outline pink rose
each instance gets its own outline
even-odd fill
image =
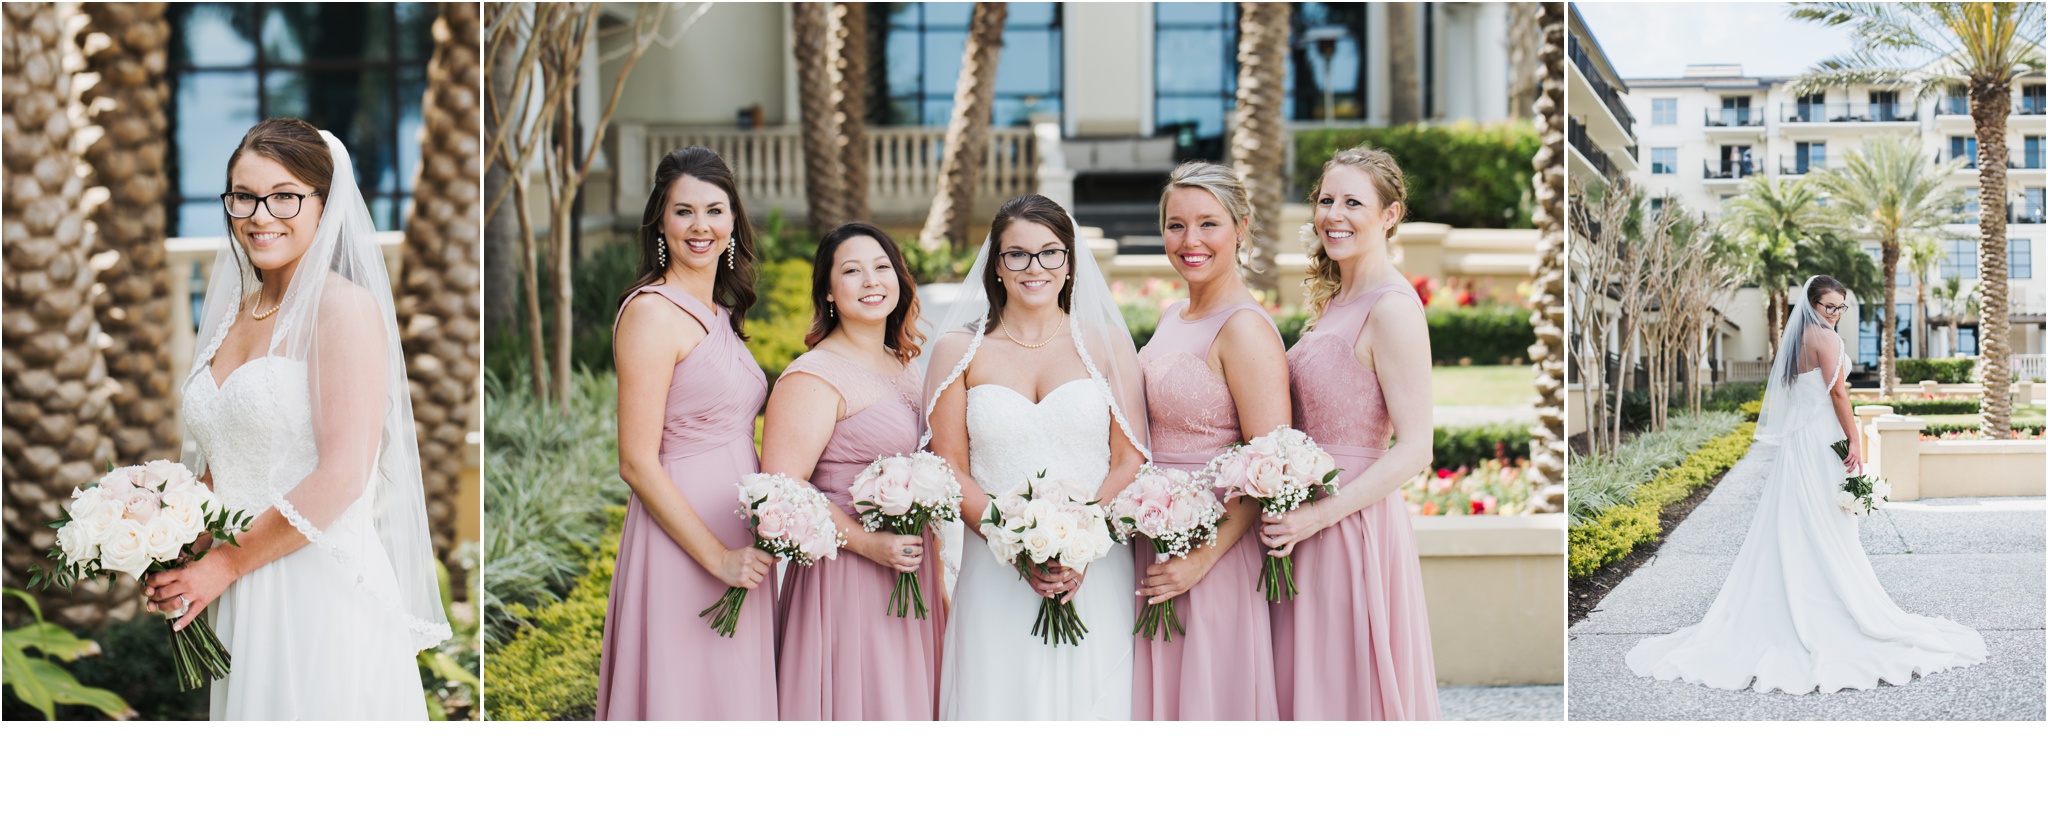
[[[1200,518],[1204,509],[1197,500],[1184,496],[1174,499],[1170,512],[1171,530],[1178,532],[1182,532],[1192,529]]]
[[[883,513],[893,516],[905,514],[910,508],[913,502],[910,471],[899,464],[890,464],[877,479],[874,497],[868,499],[875,503]]]
[[[1270,456],[1263,456],[1253,461],[1247,468],[1246,480],[1243,488],[1247,494],[1260,499],[1269,499],[1277,496],[1284,489],[1285,475],[1282,465],[1278,459]]]
[[[1233,454],[1218,467],[1215,483],[1217,488],[1229,490],[1242,490],[1247,480],[1247,467],[1250,459],[1248,452],[1240,451]]]
[[[755,530],[757,537],[762,540],[786,539],[796,522],[787,504],[779,502],[766,502],[756,509],[757,524]]]
[[[1171,530],[1171,509],[1165,501],[1152,500],[1144,502],[1135,515],[1138,530],[1149,536],[1156,536],[1164,534]]]

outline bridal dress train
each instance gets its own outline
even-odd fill
[[[1769,393],[1784,393],[1786,431],[1777,440],[1778,454],[1749,530],[1723,586],[1700,624],[1640,642],[1625,658],[1634,674],[1731,690],[1800,694],[1907,684],[1913,677],[1985,661],[1985,644],[1976,631],[1943,618],[1912,615],[1896,606],[1881,586],[1859,542],[1856,518],[1838,506],[1833,497],[1848,474],[1830,445],[1845,438],[1828,393],[1847,370],[1847,353],[1834,337],[1831,356],[1799,374],[1788,387],[1774,380]]]
[[[1042,600],[1011,565],[999,562],[972,528],[963,530],[962,566],[946,628],[940,691],[940,718],[947,720],[1128,720],[1131,714],[1132,664],[1131,628],[1135,620],[1133,558],[1127,547],[1113,546],[1108,556],[1089,564],[1073,603],[1089,632],[1079,645],[1050,645],[1030,633]],[[1035,403],[1004,385],[984,384],[968,388],[966,419],[973,479],[994,496],[1041,471],[1088,489],[1098,488],[1107,476],[1110,459],[1109,434],[1112,417],[1105,382],[1095,377],[1063,383]]]

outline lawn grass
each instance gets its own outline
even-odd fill
[[[1535,395],[1533,384],[1534,372],[1531,366],[1493,365],[1473,366],[1440,366],[1432,369],[1432,398],[1435,406],[1519,406],[1532,402]]]
[[[2044,407],[2039,405],[2014,406],[2011,423],[2015,425],[2041,425],[2048,420],[2048,413],[2044,413]],[[1929,425],[1942,424],[1976,426],[1980,424],[1980,414],[1951,414],[1949,415],[1929,415],[1921,416]]]

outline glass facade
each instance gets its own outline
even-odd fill
[[[1222,139],[1236,93],[1237,8],[1235,3],[1160,3],[1154,5],[1154,98],[1155,134],[1176,136],[1179,157],[1223,160]],[[1366,118],[1367,65],[1363,47],[1366,36],[1366,5],[1353,3],[1300,3],[1292,6],[1290,56],[1284,76],[1284,118],[1291,122],[1358,121]]]
[[[873,8],[885,17],[869,26],[882,32],[871,57],[887,102],[879,113],[879,125],[945,126],[950,118],[972,14],[972,3],[905,3],[882,4]],[[1063,89],[1063,33],[1060,3],[1009,3],[996,76],[992,123],[998,127],[1026,126],[1034,113],[1060,114]]]
[[[262,119],[297,117],[333,133],[348,147],[363,194],[379,230],[400,230],[419,163],[419,130],[434,11],[430,4],[174,3],[167,11],[171,27],[170,62],[168,233],[174,236],[217,236],[226,230],[219,194],[225,189],[226,164],[242,133]]]

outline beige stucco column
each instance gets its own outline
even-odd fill
[[[1926,424],[1924,419],[1886,414],[1864,425],[1865,443],[1874,443],[1869,472],[1883,477],[1892,485],[1890,499],[1894,501],[1913,501],[1921,498],[1920,435]]]

